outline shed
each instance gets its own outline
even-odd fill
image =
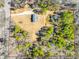
[[[31,22],[36,22],[38,17],[37,16],[36,14],[32,14],[31,17]]]

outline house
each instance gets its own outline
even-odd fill
[[[32,14],[31,17],[31,22],[36,22],[38,17],[37,16],[36,14]]]

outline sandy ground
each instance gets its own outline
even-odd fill
[[[46,14],[42,15],[37,15],[38,17],[37,21],[33,23],[32,21],[31,23],[31,15],[29,14],[23,14],[25,15],[21,14],[23,15],[15,14],[16,15],[12,14],[11,13],[11,17],[13,21],[14,22],[18,25],[24,30],[28,32],[29,32],[30,36],[30,39],[34,41],[35,41],[37,37],[36,36],[35,34],[39,31],[41,27],[48,25],[47,21],[46,21],[48,14],[53,14],[52,10],[51,13],[49,10]]]
[[[44,15],[38,15],[38,17],[37,21],[33,23],[32,21],[31,23],[31,16],[29,15],[24,15],[22,16],[12,16],[12,20],[24,30],[28,32],[29,32],[30,36],[30,39],[34,41],[36,40],[36,36],[35,33],[37,33],[40,29],[41,27],[45,26],[45,22],[46,23]]]
[[[54,12],[49,12],[49,11],[44,15],[38,15],[38,17],[37,21],[33,23],[32,21],[31,23],[31,13],[29,14],[24,14],[24,12],[31,11],[33,11],[29,8],[28,7],[30,6],[26,5],[25,8],[18,9],[14,11],[11,11],[11,19],[16,25],[20,26],[23,30],[28,32],[30,36],[29,36],[28,40],[29,39],[34,42],[34,40],[35,42],[37,37],[36,34],[40,29],[42,27],[46,25],[50,26],[46,20],[49,13],[50,14]],[[11,46],[8,47],[12,49],[9,49],[9,56],[16,56],[17,55],[17,51],[16,53],[15,48],[16,44],[14,42],[14,45],[11,45],[11,41],[12,42],[16,40],[13,39],[13,41],[12,40],[12,38],[10,42],[9,40]],[[12,14],[17,14],[15,15]],[[18,14],[19,14],[19,15],[18,16]]]
[[[33,13],[31,9],[30,11],[27,6],[26,8],[25,6],[25,10],[27,8],[29,10],[27,10],[23,12],[17,13],[13,13],[12,12],[11,17],[13,21],[14,22],[18,25],[24,30],[28,32],[30,35],[29,39],[33,40],[31,41],[36,41],[37,36],[36,35],[36,34],[40,29],[42,27],[46,25],[47,25],[47,21],[46,21],[48,14],[52,14],[53,12],[52,11],[48,11],[46,14],[42,15],[37,15],[38,17],[37,21],[33,23],[32,21],[31,23],[31,14]],[[21,8],[21,10],[22,10],[22,9]],[[24,10],[24,9],[23,8],[23,10]],[[29,11],[29,12],[28,13],[28,11]]]

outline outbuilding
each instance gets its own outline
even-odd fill
[[[36,14],[32,14],[31,17],[31,22],[36,22],[38,18]]]

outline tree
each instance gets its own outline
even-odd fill
[[[16,25],[17,26],[14,26],[13,30],[14,28],[13,32],[12,30],[13,36],[17,41],[19,40],[26,39],[27,35],[28,35],[27,32],[23,31],[20,27]]]
[[[65,50],[71,50],[71,52],[74,48],[73,49],[74,45],[74,43],[73,45],[74,41],[73,43],[68,45],[67,47],[67,43],[69,42],[72,42],[74,39],[74,22],[73,24],[74,18],[73,13],[69,11],[66,11],[62,12],[59,19],[61,21],[59,21],[56,29],[58,30],[53,34],[52,41],[53,44],[62,49],[65,48],[67,49]]]
[[[41,37],[42,40],[49,40],[49,39],[51,36],[53,32],[53,26],[49,27],[45,28],[47,29],[41,28],[43,29],[39,31],[39,34],[42,34],[38,37]]]

